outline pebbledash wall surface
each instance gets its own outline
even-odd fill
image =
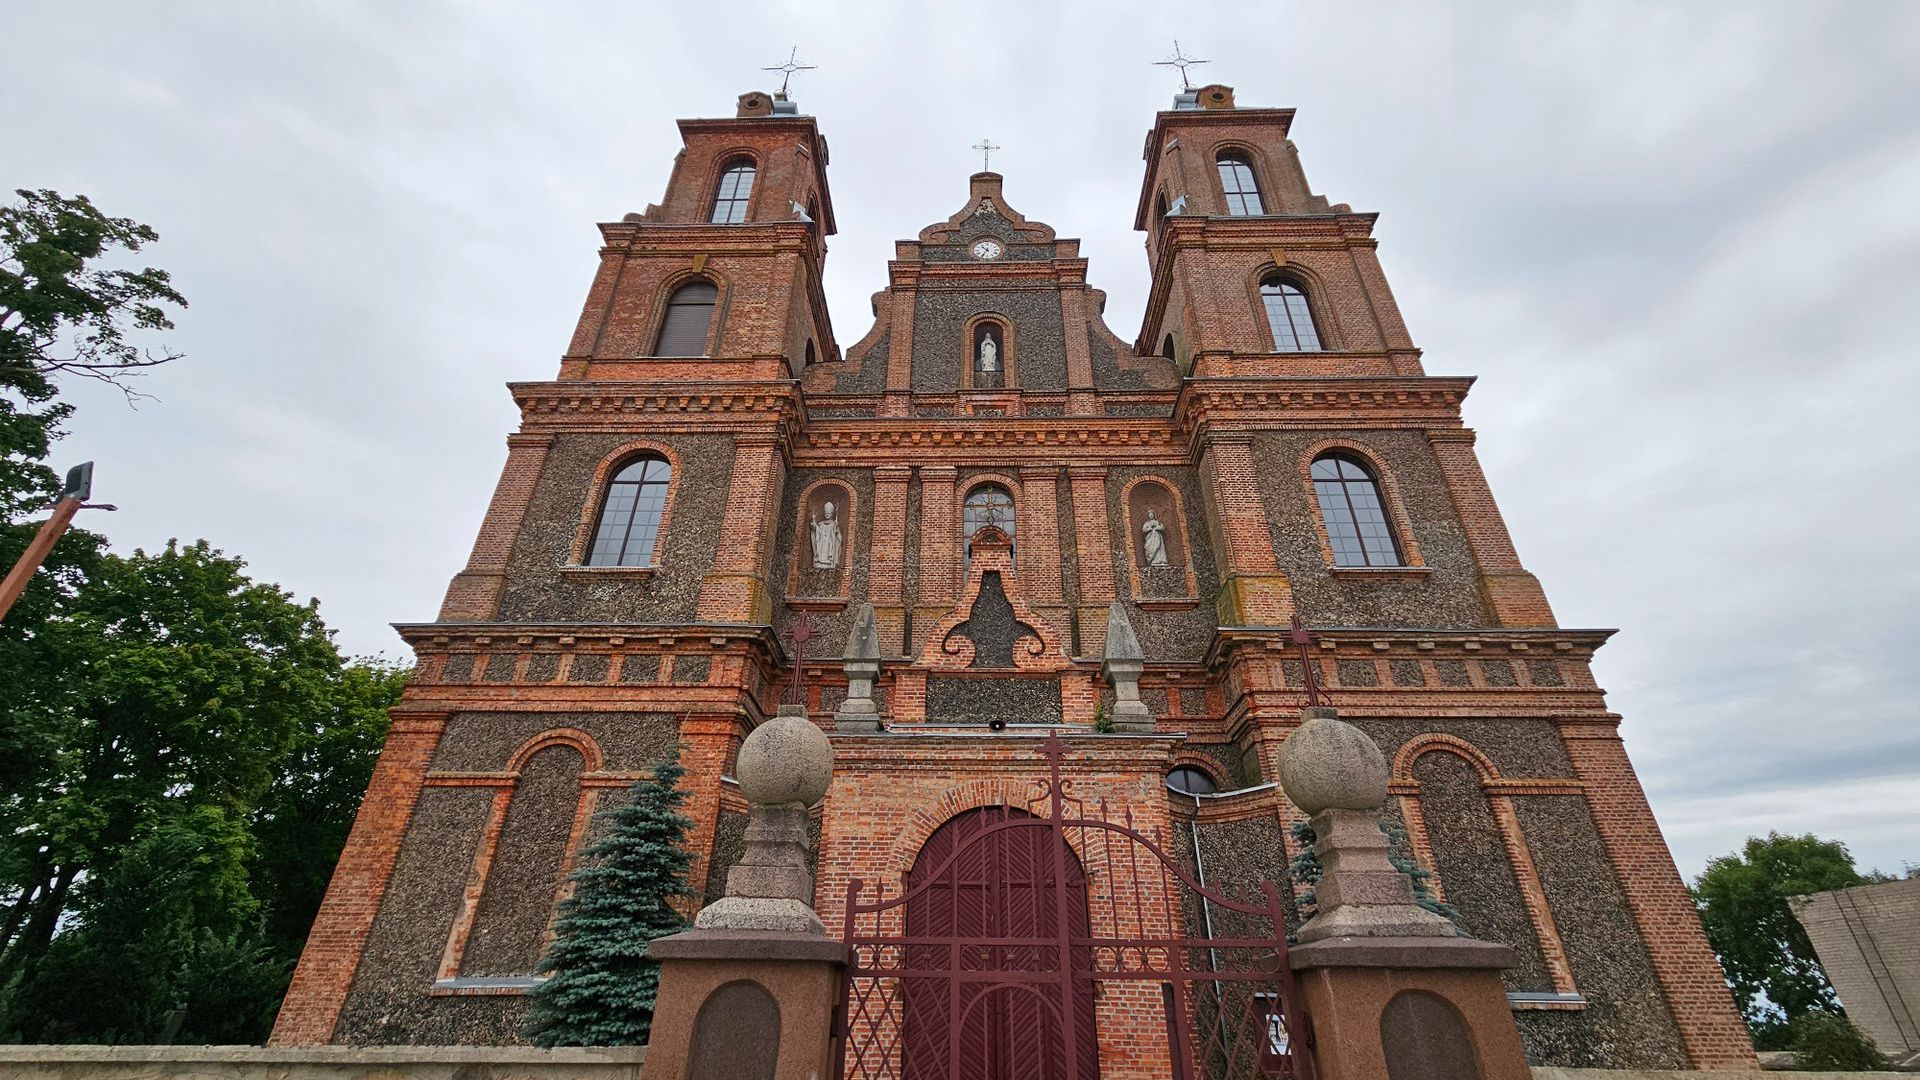
[[[1013,208],[995,172],[970,176],[960,208],[897,245],[871,330],[844,349],[829,323],[820,274],[834,224],[826,139],[790,100],[747,93],[732,118],[680,120],[684,143],[662,203],[603,226],[599,268],[555,378],[509,386],[523,416],[473,550],[435,621],[400,626],[419,662],[277,1023],[274,1044],[514,1044],[568,868],[590,838],[591,815],[682,745],[695,892],[712,899],[741,850],[746,807],[729,775],[733,753],[795,678],[792,626],[803,613],[815,631],[804,658],[807,705],[825,728],[847,689],[839,658],[857,607],[874,604],[886,663],[876,693],[886,732],[836,735],[836,780],[817,813],[820,915],[837,930],[849,878],[898,881],[935,827],[968,808],[1016,799],[1040,766],[1028,722],[1071,727],[1076,789],[1199,854],[1211,885],[1285,881],[1294,809],[1271,781],[1304,699],[1303,665],[1285,635],[1295,614],[1315,633],[1310,658],[1336,706],[1387,751],[1408,844],[1472,933],[1519,951],[1506,983],[1528,1050],[1537,1064],[1647,1068],[1753,1067],[1749,1042],[1589,666],[1611,631],[1561,628],[1509,538],[1460,415],[1471,378],[1428,375],[1375,257],[1374,217],[1311,192],[1288,132],[1292,110],[1237,107],[1229,87],[1186,92],[1151,121],[1137,215],[1153,274],[1143,325],[1131,344],[1109,330],[1077,244]],[[1095,735],[1109,604],[1120,600],[1142,644],[1154,736]],[[975,568],[968,540],[987,522],[1014,541],[1006,572]],[[1162,783],[1178,767],[1187,785],[1217,789],[1196,799]]]

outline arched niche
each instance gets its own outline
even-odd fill
[[[1408,989],[1394,996],[1381,1013],[1380,1032],[1388,1080],[1482,1080],[1473,1041],[1465,1019],[1451,1003],[1435,993]]]
[[[1181,602],[1193,600],[1197,594],[1183,504],[1174,487],[1157,477],[1142,477],[1127,486],[1124,495],[1128,531],[1127,544],[1135,600]]]
[[[968,349],[963,366],[963,389],[992,390],[1009,389],[1017,386],[1014,350],[1014,337],[1010,323],[996,315],[981,315],[969,320],[964,338]]]
[[[780,1046],[781,1018],[777,1000],[759,983],[744,979],[726,983],[714,990],[702,1004],[695,1018],[690,1050],[688,1080],[773,1080]]]
[[[829,479],[818,481],[804,489],[797,500],[793,545],[794,551],[789,593],[794,598],[845,599],[852,560],[856,502],[852,489],[840,480]]]

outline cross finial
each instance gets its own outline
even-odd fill
[[[1310,654],[1309,646],[1315,640],[1313,635],[1305,629],[1297,613],[1292,618],[1288,640],[1298,647],[1303,671],[1303,677],[1308,707],[1326,706],[1330,704],[1320,689],[1316,672],[1317,668]]]
[[[784,700],[785,704],[807,705],[804,685],[805,645],[814,635],[805,611],[796,613],[789,635],[794,651],[794,669]]]
[[[1189,91],[1193,89],[1189,76],[1188,68],[1210,62],[1206,60],[1183,56],[1179,42],[1175,39],[1174,55],[1171,59],[1155,62],[1153,66],[1170,66],[1178,69],[1182,79],[1183,91]]]
[[[783,99],[787,97],[791,75],[800,71],[815,70],[816,66],[797,62],[797,44],[790,52],[789,60],[781,65],[762,68],[762,70],[783,73],[783,80],[777,95]]]
[[[990,156],[991,152],[1002,148],[984,137],[981,142],[971,148],[983,152],[983,172],[990,171]]]

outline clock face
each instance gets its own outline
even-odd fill
[[[972,246],[971,251],[974,257],[981,259],[996,259],[1004,252],[1000,243],[991,239],[984,239],[977,242]]]

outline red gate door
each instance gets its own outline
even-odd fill
[[[1087,960],[1071,941],[1090,937],[1085,878],[1081,866],[1059,832],[1042,819],[1012,807],[987,807],[959,814],[935,832],[920,851],[908,880],[903,989],[903,1073],[906,1080],[1097,1080],[1099,1074],[1092,981]]]

